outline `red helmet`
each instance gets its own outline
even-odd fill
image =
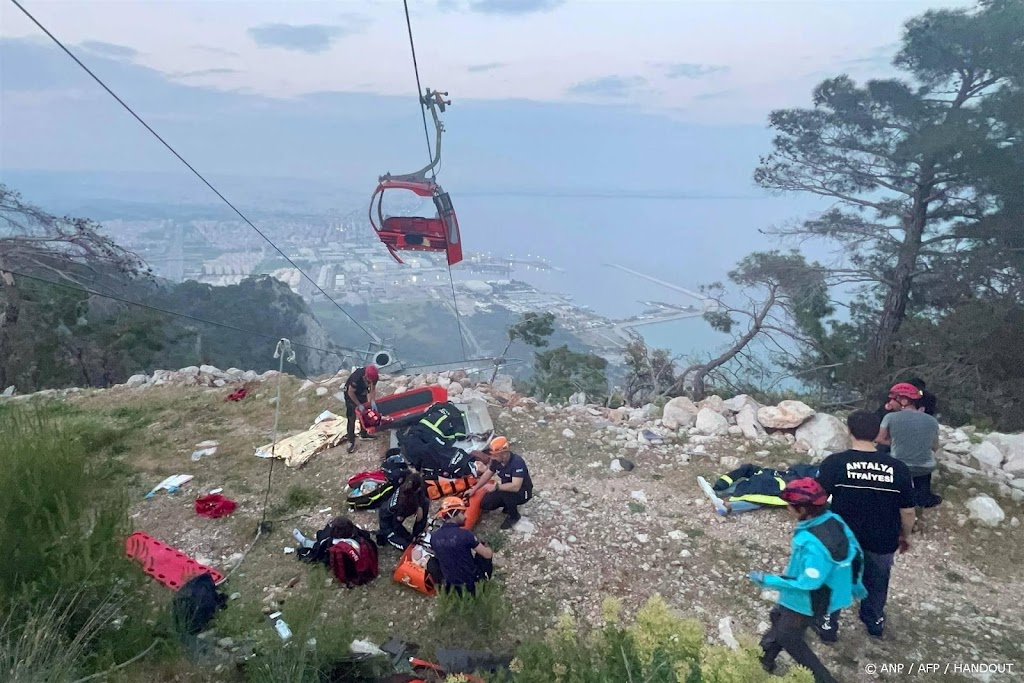
[[[891,388],[889,394],[890,398],[903,397],[914,400],[920,399],[923,395],[922,391],[910,383],[903,382],[895,385]]]
[[[365,377],[367,381],[373,382],[377,382],[379,379],[379,372],[376,366],[371,364],[365,367]]]
[[[791,505],[823,505],[827,502],[828,494],[825,490],[814,478],[805,477],[789,482],[780,494],[780,498]]]

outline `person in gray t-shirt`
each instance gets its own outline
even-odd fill
[[[939,422],[933,417],[925,413],[922,403],[923,391],[905,382],[892,387],[889,398],[900,405],[901,410],[886,415],[882,420],[877,442],[883,444],[891,444],[891,455],[906,464],[913,478],[915,493],[915,502],[918,507],[934,507],[941,503],[942,498],[931,492],[931,477],[936,467],[934,453],[939,447]]]

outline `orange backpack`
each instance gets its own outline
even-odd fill
[[[398,564],[393,574],[393,580],[398,583],[412,588],[428,596],[435,596],[436,588],[433,578],[427,571],[427,563],[433,556],[428,546],[414,542],[404,551]]]

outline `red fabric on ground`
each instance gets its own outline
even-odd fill
[[[195,509],[196,513],[202,516],[210,518],[217,518],[228,515],[235,510],[237,506],[236,502],[226,498],[219,494],[211,494],[198,498],[195,502]]]

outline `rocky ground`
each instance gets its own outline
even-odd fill
[[[476,385],[459,374],[385,379],[383,393],[437,381],[461,396],[487,399],[496,427],[529,462],[537,497],[524,508],[526,532],[498,532],[499,518],[485,517],[476,531],[499,549],[499,577],[510,605],[508,625],[492,636],[495,646],[544,631],[561,611],[571,609],[581,621],[598,621],[603,597],[617,595],[633,610],[654,592],[707,624],[710,639],[722,638],[723,620],[741,640],[764,630],[771,601],[743,577],[751,568],[779,572],[787,560],[791,525],[783,511],[764,510],[726,518],[718,517],[695,483],[699,474],[711,479],[745,461],[765,465],[812,461],[845,446],[841,421],[795,402],[759,407],[751,398],[709,399],[698,406],[678,398],[665,407],[611,410],[589,405],[552,406],[516,396],[503,377],[494,386]],[[276,524],[244,556],[261,515],[269,462],[252,456],[256,448],[270,441],[278,376],[273,372],[260,376],[205,367],[132,378],[127,385],[104,391],[50,392],[36,400],[61,400],[109,420],[143,426],[125,462],[135,471],[130,488],[134,526],[224,571],[234,570],[224,588],[234,597],[206,640],[217,643],[214,669],[197,667],[180,674],[190,680],[225,680],[232,657],[246,656],[258,640],[273,636],[265,612],[290,609],[316,592],[325,596],[324,613],[351,615],[361,634],[377,641],[395,633],[429,645],[439,642],[431,614],[433,601],[388,580],[398,554],[382,550],[380,580],[351,591],[329,585],[327,577],[285,553],[294,526],[310,534],[343,509],[343,484],[350,474],[376,466],[385,448],[383,440],[362,441],[355,455],[338,448],[321,453],[297,470],[275,464],[269,516]],[[1024,607],[1017,598],[1024,589],[1024,534],[1019,521],[1024,515],[1024,437],[945,429],[937,489],[946,503],[928,512],[908,554],[898,557],[889,600],[889,627],[884,640],[868,639],[852,612],[837,646],[813,645],[842,681],[909,680],[1023,680]],[[306,429],[321,411],[342,409],[334,395],[344,376],[305,382],[286,375],[281,380],[280,431],[285,435]],[[216,487],[240,504],[235,514],[214,521],[195,515],[191,501]],[[179,493],[143,496],[165,476],[178,473],[195,475]],[[956,666],[1015,664],[1015,673],[965,674]],[[251,394],[242,402],[225,402],[224,396],[244,382]],[[190,460],[198,443],[217,440],[217,452]],[[376,528],[376,513],[358,512],[351,516],[366,528]],[[918,674],[924,663],[939,663],[938,673]],[[916,664],[913,675],[885,667]]]

